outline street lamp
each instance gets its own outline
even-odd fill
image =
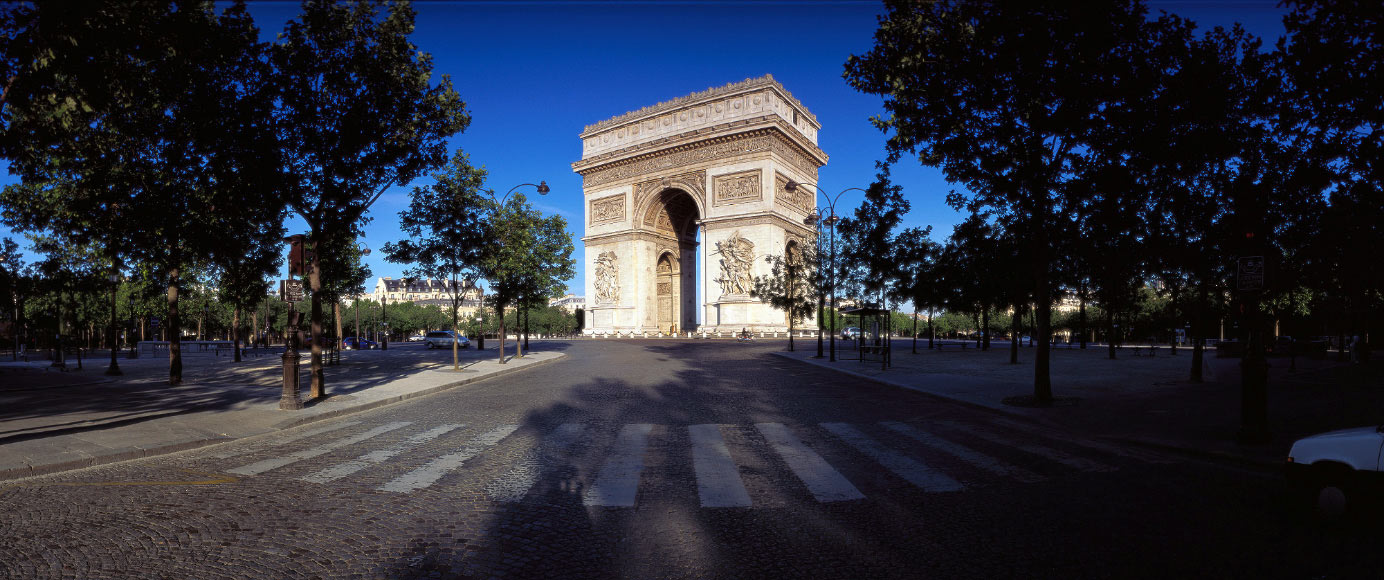
[[[539,184],[525,183],[514,186],[500,198],[496,199],[493,192],[486,191],[495,203],[492,209],[492,218],[498,219],[499,213],[501,208],[507,200],[510,194],[522,187],[529,186],[534,186],[540,195],[545,195],[551,190],[542,179]],[[504,349],[505,333],[503,317],[500,318],[500,334],[499,363],[505,365],[504,355],[505,347]],[[520,347],[516,343],[516,352]]]
[[[825,223],[829,228],[829,234],[830,248],[829,253],[828,286],[833,313],[830,326],[830,362],[836,362],[835,335],[835,276],[836,271],[835,262],[834,227],[839,218],[834,209],[834,205],[845,192],[854,190],[869,193],[862,188],[852,187],[843,190],[834,196],[829,196],[823,193],[822,197],[826,200],[827,214],[823,215],[820,207],[813,210],[804,220],[805,224],[811,226],[819,223]],[[785,186],[785,190],[790,193],[795,192],[801,185],[810,185],[819,190],[816,183],[801,183],[791,180]],[[821,355],[821,341],[819,332],[819,358]]]
[[[116,323],[117,285],[120,279],[119,273],[113,270],[107,277],[111,284],[110,294],[111,298],[111,316],[109,328],[110,340],[110,364],[104,375],[110,376],[118,376],[123,374],[118,365],[117,354],[118,349],[116,345],[118,338]]]

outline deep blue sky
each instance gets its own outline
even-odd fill
[[[816,115],[821,124],[820,145],[831,158],[819,176],[824,191],[834,193],[850,187],[864,187],[874,180],[874,162],[882,156],[883,137],[867,120],[880,111],[880,98],[851,91],[841,77],[847,56],[868,51],[882,6],[877,2],[844,0],[832,2],[419,2],[415,45],[434,56],[435,74],[449,74],[473,116],[471,127],[450,141],[490,171],[489,186],[502,194],[516,184],[546,180],[552,191],[547,197],[529,196],[540,209],[566,217],[576,246],[578,271],[582,262],[582,182],[569,165],[580,158],[579,134],[585,125],[681,95],[769,73]],[[1192,18],[1204,27],[1242,22],[1269,45],[1282,33],[1281,13],[1272,1],[1150,1],[1151,13],[1166,10]],[[912,205],[904,226],[933,225],[936,239],[944,239],[962,217],[942,203],[950,187],[935,170],[905,160],[893,172]],[[364,242],[374,249],[399,238],[397,213],[407,206],[409,187],[395,187],[372,208]],[[251,2],[252,14],[268,39],[299,11],[297,2]],[[375,251],[367,260],[376,276],[400,276],[406,265],[388,263]],[[838,201],[838,212],[847,213],[861,201],[852,191]],[[581,294],[584,275],[580,270],[568,288]],[[304,230],[301,220],[294,219],[289,229]],[[0,235],[13,235],[1,225]]]

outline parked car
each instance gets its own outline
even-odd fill
[[[841,339],[846,340],[857,340],[861,335],[861,329],[857,327],[846,327],[841,334]]]
[[[423,342],[427,339],[425,334],[418,334],[416,335],[412,335],[406,338],[407,342]]]
[[[378,348],[378,344],[374,341],[361,337],[347,337],[343,339],[343,347],[347,350],[365,350]]]
[[[454,341],[458,348],[468,348],[470,345],[468,338],[464,336],[459,336],[452,331],[430,331],[425,336],[425,342],[429,349],[438,348],[452,348]]]
[[[1285,465],[1285,473],[1295,500],[1321,517],[1334,518],[1360,506],[1377,502],[1384,494],[1384,475],[1381,471],[1381,452],[1384,448],[1384,425],[1334,431],[1300,439],[1291,446]]]

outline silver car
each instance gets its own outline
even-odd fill
[[[468,348],[470,345],[468,338],[464,336],[458,336],[452,331],[434,331],[426,333],[425,342],[429,349],[438,348],[452,348],[454,341],[458,348]]]

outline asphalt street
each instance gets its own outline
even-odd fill
[[[366,577],[397,578],[1045,578],[1134,577],[1353,578],[1384,575],[1379,526],[1325,525],[1302,520],[1287,509],[1281,474],[1116,444],[1093,433],[1058,432],[980,409],[771,356],[783,343],[585,340],[542,344],[566,352],[563,360],[520,373],[267,436],[184,452],[0,485],[0,576],[11,578],[311,578]],[[381,362],[419,356],[413,347],[391,347]]]

